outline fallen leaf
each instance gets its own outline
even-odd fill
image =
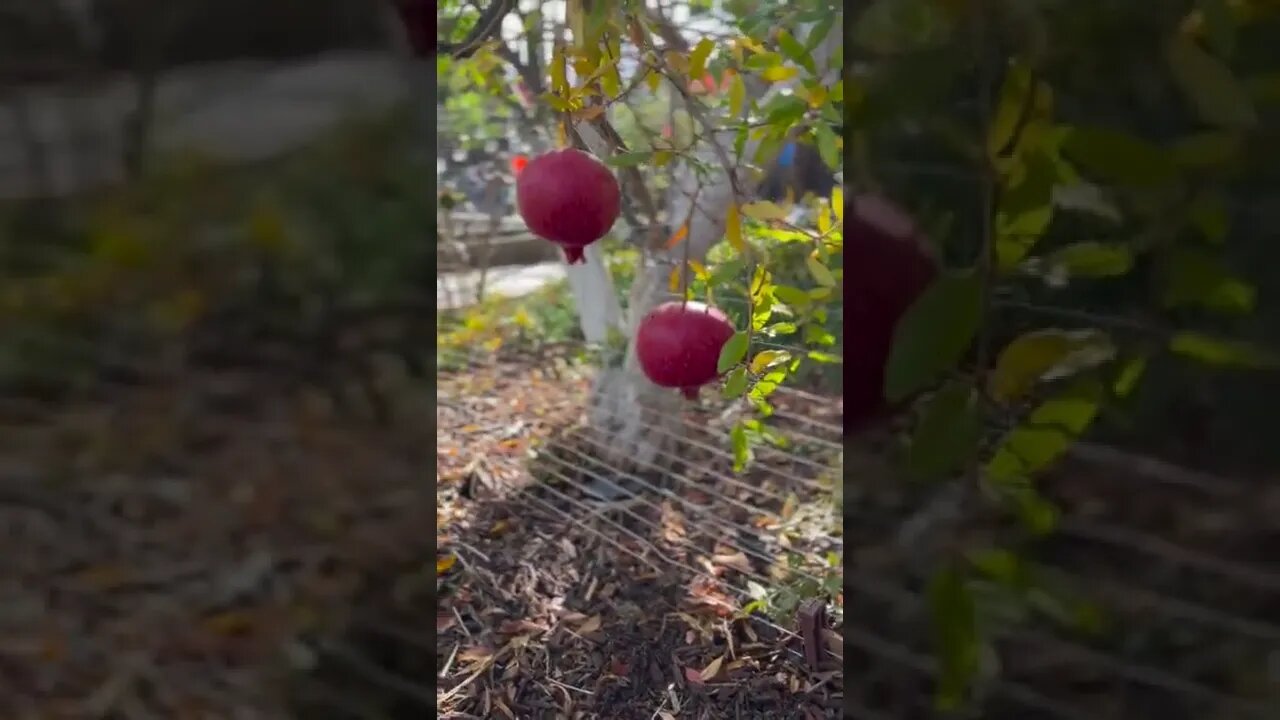
[[[683,669],[685,678],[690,684],[699,685],[705,684],[701,676],[700,671],[695,668],[687,667]]]
[[[612,658],[609,667],[609,671],[613,676],[624,677],[629,674],[630,668],[628,664],[617,658]]]
[[[456,621],[455,615],[443,613],[438,613],[437,618],[437,633],[441,633],[446,631],[453,626]]]
[[[206,618],[203,622],[203,626],[210,631],[221,636],[227,636],[238,635],[247,633],[253,629],[254,622],[251,614],[245,611],[234,610],[216,614]]]
[[[458,661],[464,663],[472,664],[485,661],[492,657],[493,653],[492,649],[484,646],[472,646],[461,650],[456,657]]]
[[[722,554],[713,556],[712,561],[715,565],[726,567],[736,570],[741,573],[749,574],[753,571],[750,562],[744,553],[740,551],[739,552],[728,554]]]
[[[581,635],[588,635],[599,630],[602,624],[602,619],[600,615],[594,615],[589,618],[579,626],[577,632]]]
[[[716,677],[719,673],[724,660],[724,656],[719,656],[709,663],[700,673],[700,679],[704,682],[709,682]]]
[[[437,559],[437,575],[439,576],[445,574],[453,567],[456,562],[456,557],[452,555],[447,555]]]

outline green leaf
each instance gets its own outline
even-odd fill
[[[981,322],[983,290],[982,281],[976,273],[942,275],[921,295],[900,320],[895,331],[894,342],[886,370],[885,393],[889,402],[898,402],[931,384],[945,372],[954,368],[970,345]]]
[[[647,152],[628,152],[613,155],[605,159],[605,164],[616,167],[633,167],[645,162],[651,157],[651,153]]]
[[[1067,277],[1100,278],[1123,276],[1131,270],[1134,264],[1134,253],[1128,246],[1093,242],[1081,242],[1061,248],[1050,255],[1047,261],[1051,274],[1064,273]]]
[[[749,382],[749,378],[746,368],[740,366],[733,369],[729,374],[726,379],[722,394],[725,399],[732,399],[740,397],[746,390]]]
[[[1231,220],[1222,193],[1205,190],[1198,194],[1189,206],[1188,211],[1190,221],[1211,243],[1220,244],[1225,241],[1230,227]]]
[[[811,74],[817,74],[817,69],[810,52],[785,29],[780,29],[777,34],[778,45],[786,56],[804,68]]]
[[[826,123],[818,123],[813,129],[819,154],[825,164],[833,170],[841,170],[843,163],[843,159],[837,146],[837,136]]]
[[[1113,385],[1112,393],[1119,398],[1123,398],[1130,394],[1145,371],[1148,362],[1146,357],[1139,356],[1130,359],[1124,363]]]
[[[931,580],[928,593],[933,633],[940,668],[936,700],[940,710],[954,710],[964,702],[970,684],[979,670],[982,650],[977,622],[977,607],[966,580],[956,567],[946,567],[938,572]]]
[[[1200,133],[1184,137],[1174,142],[1170,149],[1173,160],[1180,166],[1185,168],[1198,169],[1221,167],[1238,159],[1243,148],[1243,140],[1239,134],[1219,131]]]
[[[781,285],[773,286],[773,296],[779,301],[795,309],[802,309],[808,307],[811,301],[808,293],[803,290],[791,286]]]
[[[1006,403],[1022,398],[1038,382],[1063,378],[1106,363],[1115,356],[1115,348],[1107,334],[1094,330],[1064,330],[1051,328],[1032,331],[1013,339],[1000,353],[988,382],[988,390],[997,402]]]
[[[1054,214],[1054,190],[1059,178],[1056,166],[1047,154],[1037,152],[1017,160],[1022,172],[1001,195],[996,216],[996,246],[998,267],[1003,272],[1010,272],[1031,251],[1050,225]]]
[[[743,114],[745,107],[745,101],[746,97],[745,84],[740,73],[734,73],[730,86],[728,96],[730,111],[733,117],[740,118]],[[746,139],[745,128],[741,136],[744,144]],[[737,154],[741,156],[741,149],[738,149]]]
[[[836,286],[836,281],[830,270],[825,266],[815,252],[808,255],[805,260],[806,266],[809,272],[816,282],[821,286],[829,288]]]
[[[836,355],[815,350],[808,352],[807,357],[817,362],[827,364],[836,364],[842,362],[842,358]]]
[[[946,384],[928,402],[912,439],[907,458],[907,472],[916,480],[927,480],[941,478],[964,467],[976,454],[983,433],[976,394],[968,384],[954,381]]]
[[[803,117],[808,108],[808,102],[794,95],[777,95],[762,110],[765,122],[781,130],[785,131]]]
[[[1217,338],[1196,332],[1185,331],[1177,333],[1170,339],[1169,346],[1172,352],[1206,364],[1257,369],[1269,369],[1277,367],[1280,363],[1275,354],[1248,343]]]
[[[733,455],[735,472],[742,472],[750,462],[752,454],[749,437],[743,422],[737,422],[731,430],[730,436]]]
[[[1005,81],[1000,90],[1000,98],[991,119],[991,127],[987,128],[987,154],[990,158],[1013,153],[1016,149],[1010,146],[1020,123],[1027,110],[1027,97],[1032,91],[1032,70],[1024,63],[1014,60],[1005,73]]]
[[[1177,178],[1177,169],[1166,151],[1144,140],[1123,132],[1101,128],[1076,127],[1072,129],[1063,145],[1063,151],[1086,171],[1103,181],[1123,185],[1150,186],[1170,183]]]
[[[1029,477],[1042,470],[1057,460],[1092,422],[1098,411],[1103,394],[1101,384],[1095,380],[1082,382],[1067,392],[1043,402],[1032,412],[1025,422],[1005,435],[986,467],[986,477],[997,485],[1015,483],[1021,478]]]
[[[1027,579],[1027,569],[1025,564],[1019,556],[1009,550],[998,548],[989,548],[967,553],[967,559],[977,570],[998,583],[1006,587],[1017,588],[1025,586]]]
[[[1246,130],[1258,125],[1258,117],[1248,92],[1221,60],[1206,52],[1184,35],[1178,34],[1173,37],[1166,49],[1166,57],[1175,80],[1184,94],[1205,122],[1225,129]]]
[[[1191,247],[1178,247],[1170,250],[1163,259],[1161,266],[1162,274],[1161,300],[1166,308],[1197,307],[1222,313],[1240,315],[1249,313],[1255,308],[1257,291],[1252,285],[1231,275],[1220,258],[1204,250]]]
[[[749,348],[749,334],[744,331],[739,331],[730,338],[721,349],[717,366],[717,371],[722,374],[737,365],[744,359]]]

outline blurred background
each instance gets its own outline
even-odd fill
[[[109,0],[54,2],[0,1],[0,657],[0,715],[8,718],[287,717],[292,673],[305,677],[325,655],[317,641],[351,622],[352,597],[430,566],[431,459],[430,288],[433,269],[433,117],[422,100],[432,66],[411,58],[389,4],[343,0],[260,2]]]

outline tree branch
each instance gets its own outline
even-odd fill
[[[503,19],[514,7],[514,0],[494,0],[481,14],[474,27],[462,41],[457,43],[438,43],[436,53],[449,55],[456,59],[463,59],[471,56],[486,42],[498,36],[500,32]]]

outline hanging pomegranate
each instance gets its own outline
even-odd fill
[[[899,320],[936,277],[938,268],[910,217],[887,200],[872,194],[854,197],[846,214],[844,261],[844,431],[847,436],[861,430],[890,411],[884,393],[885,371]]]
[[[688,399],[696,398],[699,388],[715,380],[720,375],[717,368],[721,349],[736,332],[725,314],[718,309],[696,301],[663,303],[650,311],[639,323],[635,339],[636,354],[642,371],[649,380],[658,386],[679,389]]]
[[[549,152],[530,160],[516,178],[517,210],[528,227],[535,235],[561,246],[570,265],[584,262],[583,248],[602,238],[612,227],[620,212],[620,190],[617,180],[606,166],[591,155],[576,149],[563,149]]]

